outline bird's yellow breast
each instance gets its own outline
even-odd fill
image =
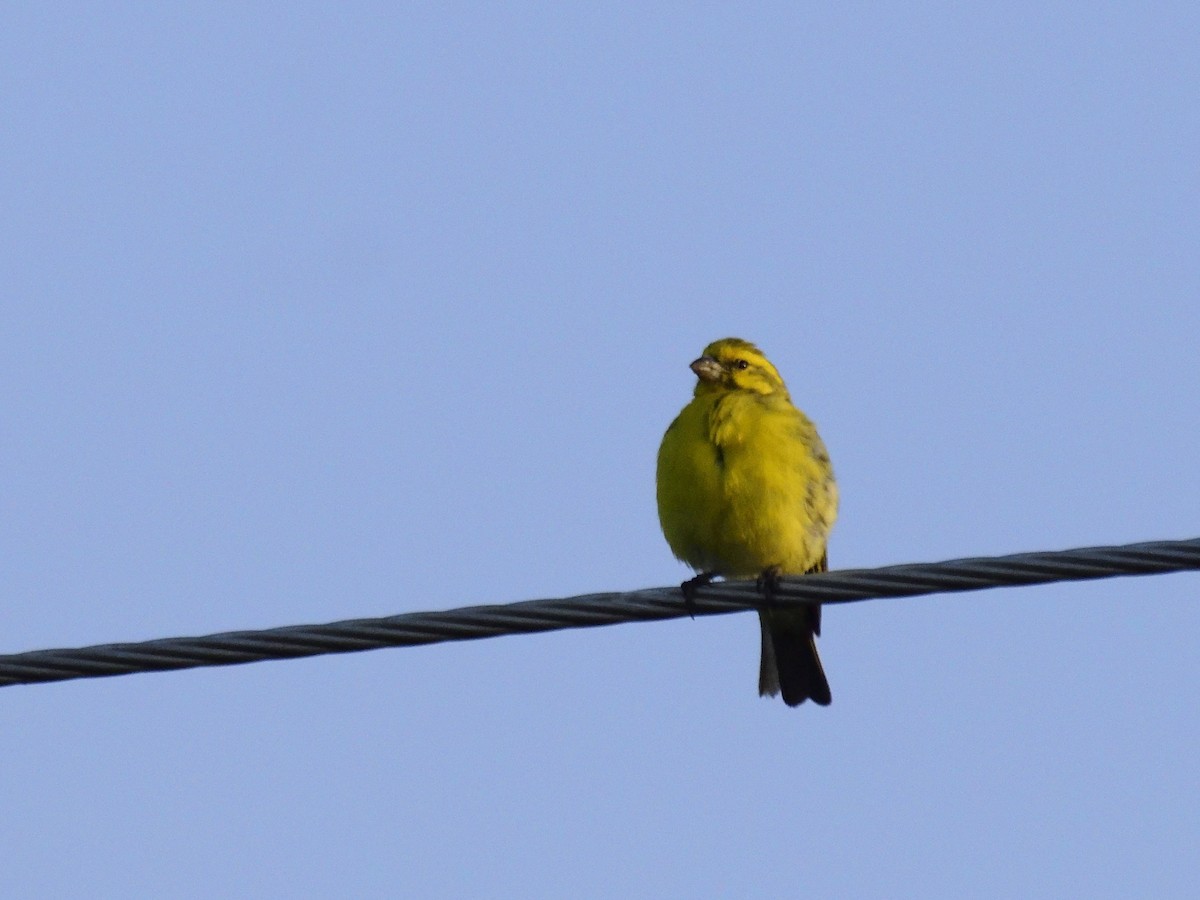
[[[822,558],[837,509],[837,490],[828,454],[811,421],[783,396],[764,396],[736,390],[701,393],[684,408],[665,434],[658,456],[657,495],[662,530],[675,555],[698,571],[715,572],[730,577],[755,577],[770,566],[779,566],[782,573],[799,574],[811,569]]]

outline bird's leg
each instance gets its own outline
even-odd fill
[[[762,572],[756,581],[756,590],[764,595],[765,605],[768,609],[774,605],[775,597],[779,590],[781,571],[778,565],[768,567]]]
[[[703,572],[681,584],[681,589],[684,599],[684,606],[690,617],[694,619],[695,615],[695,596],[698,589],[711,583],[716,576],[716,572]]]

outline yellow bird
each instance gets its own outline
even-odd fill
[[[760,613],[762,640],[759,692],[763,697],[780,694],[791,707],[809,700],[828,706],[832,697],[814,640],[820,632],[820,606],[793,609],[772,608],[769,597],[778,577],[827,570],[827,541],[837,513],[838,493],[829,456],[814,424],[792,402],[780,374],[756,346],[738,338],[728,338],[711,343],[690,366],[698,378],[693,398],[666,430],[657,458],[657,502],[662,531],[675,556],[700,573],[682,586],[686,597],[718,575],[730,578],[758,578],[767,591],[768,605]]]

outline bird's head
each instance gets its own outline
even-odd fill
[[[691,363],[690,367],[699,379],[695,390],[696,395],[717,391],[740,390],[764,395],[779,394],[787,398],[787,389],[777,370],[755,345],[737,338],[726,338],[712,343],[705,348],[702,356]]]

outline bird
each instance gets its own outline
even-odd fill
[[[656,488],[660,526],[672,553],[699,574],[681,586],[689,607],[697,588],[717,578],[756,579],[767,600],[759,614],[761,627],[760,696],[781,696],[789,707],[811,700],[817,705],[828,706],[833,698],[814,640],[820,633],[821,608],[817,603],[784,609],[771,603],[780,576],[827,571],[827,543],[838,509],[838,490],[828,452],[813,422],[795,406],[777,369],[753,343],[737,338],[724,338],[708,345],[690,367],[697,377],[693,397],[666,430],[657,457]]]

